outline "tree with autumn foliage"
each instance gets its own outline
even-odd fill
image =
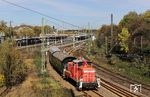
[[[16,32],[17,32],[17,36],[20,37],[31,37],[35,36],[35,34],[32,28],[28,27],[23,27],[19,28]]]
[[[120,44],[121,48],[120,50],[126,52],[130,51],[129,50],[128,44],[128,40],[130,36],[129,32],[127,28],[123,28],[121,33],[118,34],[119,46]]]
[[[24,65],[22,60],[18,51],[13,47],[12,42],[8,41],[3,42],[0,46],[0,74],[3,75],[4,75],[4,82],[7,88],[9,88],[13,86],[14,85],[18,84],[24,80],[26,75],[26,69],[25,65]]]
[[[100,47],[105,44],[105,37],[110,37],[111,35],[111,26],[109,25],[103,25],[99,30],[98,28],[97,35],[97,39],[96,40],[98,47]],[[120,29],[117,25],[113,25],[113,30],[114,28],[113,33],[113,35],[114,39],[118,39],[117,38],[118,33],[121,31]]]
[[[8,24],[6,22],[2,20],[1,22],[0,20],[0,32],[7,32],[8,28],[6,24]]]

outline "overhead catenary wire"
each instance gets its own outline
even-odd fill
[[[47,21],[54,24],[55,25],[56,25],[61,28],[64,29],[66,28],[67,30],[67,28],[57,23],[46,19],[46,21]]]
[[[58,19],[43,13],[29,8],[25,7],[15,3],[13,3],[9,1],[5,0],[0,0],[11,5],[24,9],[29,11],[43,16],[57,21],[60,22],[73,26],[79,28],[83,28],[79,26],[65,21],[63,20]]]

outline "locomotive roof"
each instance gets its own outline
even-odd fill
[[[76,63],[83,62],[83,60],[81,60],[75,59],[77,60],[74,60],[72,61]]]

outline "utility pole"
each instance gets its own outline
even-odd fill
[[[46,67],[45,53],[44,49],[45,51],[45,38],[44,25],[44,18],[42,18],[42,28],[41,26],[42,35],[41,33],[42,39],[42,47],[41,45],[42,49],[41,47],[42,59],[42,66],[41,71],[43,74],[46,70],[45,66]]]
[[[90,22],[88,22],[88,35],[90,32]]]
[[[27,34],[26,32],[25,39],[26,43],[26,47],[27,53],[29,51],[28,46],[28,39]]]
[[[113,14],[111,14],[111,49],[113,46]]]
[[[134,39],[134,46],[135,48],[136,40],[136,36]]]
[[[73,36],[73,48],[75,48],[75,33]]]
[[[140,41],[141,39],[141,51],[143,47],[143,37],[142,35]]]
[[[108,53],[108,37],[106,35],[105,40],[105,52],[107,56]]]
[[[91,31],[92,33],[91,29],[90,22],[88,22],[88,34],[92,40],[91,34],[92,35]]]
[[[12,21],[8,22],[10,23],[9,32],[9,37],[12,38]]]

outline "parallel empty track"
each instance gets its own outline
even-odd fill
[[[140,97],[142,96],[138,95],[126,90],[126,89],[120,87],[110,82],[106,81],[106,80],[101,78],[101,82],[102,80],[101,85],[101,86],[112,92],[118,96],[119,97]]]
[[[122,83],[121,85],[125,86],[123,83],[126,83],[126,85],[126,87],[128,83],[128,86],[130,86],[130,84],[134,84],[137,83],[135,84],[139,83],[140,84],[139,82],[135,81],[132,80],[127,78],[127,77],[120,74],[117,74],[101,66],[96,64],[95,66],[98,72],[103,72],[104,73],[109,75],[113,78],[111,79],[115,78],[114,79],[116,78],[119,79],[120,83],[121,81]],[[145,84],[142,84],[141,82],[142,88],[142,93],[148,95],[148,94],[150,90],[150,86]],[[98,73],[100,74],[102,73]],[[94,64],[95,64],[95,63],[94,62]]]
[[[88,91],[83,91],[83,92],[85,95],[85,97],[105,97],[99,93],[95,90],[90,90]]]

